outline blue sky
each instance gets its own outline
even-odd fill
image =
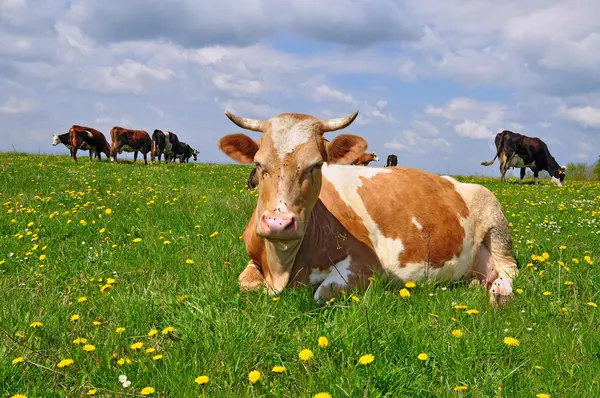
[[[508,129],[544,139],[559,163],[596,161],[600,150],[600,39],[599,2],[591,0],[558,1],[526,0],[519,2],[405,0],[349,0],[329,2],[294,0],[243,0],[195,1],[115,0],[48,0],[42,3],[29,0],[3,0],[0,10],[0,150],[17,150],[38,153],[68,153],[65,147],[51,147],[52,134],[66,132],[73,123],[91,126],[107,134],[114,125],[151,131],[156,128],[171,130],[200,151],[200,162],[231,162],[216,148],[219,137],[240,130],[223,115],[224,109],[250,118],[268,118],[283,112],[307,113],[323,118],[342,116],[359,109],[359,118],[344,132],[362,135],[369,141],[369,151],[377,151],[383,165],[388,154],[395,153],[400,163],[438,173],[498,175],[498,166],[484,167],[479,163],[494,157],[493,138],[498,131]]]

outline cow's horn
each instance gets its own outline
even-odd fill
[[[263,120],[245,118],[234,115],[226,110],[225,115],[234,123],[238,126],[242,128],[254,131],[262,132],[264,124]]]
[[[339,118],[330,119],[321,121],[323,128],[323,132],[329,132],[334,131],[345,128],[349,125],[354,121],[358,114],[358,109],[353,114],[345,117]]]

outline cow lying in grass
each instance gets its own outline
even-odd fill
[[[518,272],[509,230],[502,208],[495,196],[483,186],[459,182],[451,177],[444,177],[408,167],[374,168],[348,166],[365,151],[367,144],[363,138],[345,133],[328,142],[323,134],[345,128],[355,120],[358,112],[343,118],[323,120],[304,114],[288,113],[266,120],[247,119],[225,112],[229,119],[242,128],[262,133],[258,142],[243,134],[231,134],[220,139],[219,146],[222,151],[238,163],[255,163],[259,180],[257,205],[243,235],[250,261],[238,280],[243,289],[265,288],[271,294],[279,294],[286,286],[316,285],[315,300],[327,300],[342,290],[366,289],[371,275],[383,272],[401,283],[423,280],[454,281],[465,278],[484,282],[492,305],[502,304],[512,297],[512,281]]]

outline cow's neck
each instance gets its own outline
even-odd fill
[[[554,158],[549,152],[546,156],[547,156],[547,165],[549,174],[552,175],[559,170],[560,167]]]
[[[271,275],[272,283],[279,288],[283,288],[288,283],[295,259],[302,244],[303,239],[292,241],[273,241],[265,240],[265,244],[266,258],[268,266],[268,271]]]

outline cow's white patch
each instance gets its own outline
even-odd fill
[[[535,162],[533,162],[526,164],[523,159],[519,156],[515,154],[511,159],[509,163],[508,167],[519,168],[527,167],[534,168],[536,167]]]
[[[379,157],[377,155],[373,157],[373,161],[379,161]]]
[[[271,135],[276,152],[281,160],[298,146],[309,141],[315,134],[314,126],[315,120],[296,121],[296,119],[288,117],[279,117],[271,120]]]
[[[420,232],[421,231],[423,230],[423,227],[419,222],[415,216],[413,216],[411,220],[412,222]]]
[[[321,284],[317,289],[314,295],[315,300],[318,300],[322,291],[331,287],[331,285],[336,285],[340,287],[347,287],[349,278],[351,274],[351,270],[350,270],[352,258],[349,255],[347,258],[336,264],[331,268],[331,271]]]
[[[123,151],[128,152],[133,152],[137,150],[135,149],[134,149],[128,145],[124,145],[120,148],[119,153],[122,153]]]
[[[564,186],[562,185],[564,184],[560,181],[561,180],[557,178],[553,176],[552,175],[551,180],[552,182],[560,187]]]
[[[313,269],[312,269],[310,274],[309,275],[309,284],[313,285],[317,285],[322,283],[327,277],[331,272],[332,268],[331,267],[325,270]]]
[[[53,140],[52,145],[55,146],[61,143],[60,139],[59,139],[58,135],[54,134],[53,135]]]

